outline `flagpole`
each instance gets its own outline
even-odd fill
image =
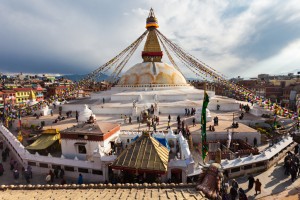
[[[204,94],[202,110],[201,119],[201,130],[202,146],[201,151],[202,149],[202,157],[204,165],[205,163],[205,159],[208,152],[208,148],[206,140],[206,109],[208,105],[209,101],[209,98],[207,94],[206,87],[206,82],[204,82]]]

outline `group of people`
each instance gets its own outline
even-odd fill
[[[289,176],[290,174],[291,176],[291,180],[293,183],[296,179],[298,174],[299,176],[300,174],[300,163],[299,158],[298,158],[296,153],[294,155],[293,153],[289,151],[284,159],[284,174]],[[295,149],[295,153],[296,151],[298,154],[298,150],[297,151],[296,148],[298,149],[298,146],[299,145],[297,145]]]
[[[61,180],[61,185],[67,184],[66,183],[66,181],[64,177],[65,174],[64,169],[61,169],[57,167],[52,171],[53,170],[49,170],[49,172],[46,177],[45,179],[47,184],[49,184],[53,183],[55,178],[57,179],[60,178]]]
[[[29,165],[26,167],[20,167],[18,162],[11,156],[9,163],[9,168],[12,173],[14,181],[17,183],[20,177],[20,168],[21,170],[21,176],[25,179],[28,184],[30,183],[30,179],[33,177],[32,170],[31,166]],[[9,157],[10,151],[8,147],[7,146],[4,150],[3,147],[3,143],[1,143],[0,148],[2,151],[2,161],[0,161],[0,176],[2,176],[3,175],[5,170],[2,162],[6,162]]]
[[[250,107],[247,103],[246,105],[240,103],[240,107],[239,105],[241,111],[243,111],[244,110],[247,114],[250,110]],[[252,104],[253,106],[253,103]]]
[[[224,184],[227,185],[224,190],[223,194],[222,199],[227,199],[236,200],[238,196],[238,199],[241,200],[248,200],[248,198],[244,189],[240,187],[239,186],[238,182],[234,179],[232,179],[231,182],[231,186],[228,194],[226,188],[229,188],[229,184],[228,183]],[[256,196],[259,193],[261,193],[261,187],[262,185],[258,178],[256,181],[252,175],[251,174],[248,178],[248,185],[247,192],[249,192],[253,187],[254,186]],[[225,182],[229,180],[227,179],[225,179]],[[225,175],[226,178],[226,172],[224,175]]]
[[[185,116],[191,116],[195,115],[196,111],[196,109],[194,108],[188,109],[190,108],[185,108]]]
[[[147,119],[147,124],[149,131],[150,129],[150,127],[152,127],[154,132],[156,132],[156,129],[159,124],[159,117],[154,115],[153,117],[148,120]]]

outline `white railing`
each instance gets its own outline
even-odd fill
[[[276,163],[284,156],[286,151],[292,150],[293,146],[293,141],[292,137],[288,136],[285,136],[284,138],[274,145],[273,146],[268,148],[259,154],[257,155],[252,155],[252,154],[247,157],[239,158],[237,158],[233,160],[222,160],[221,164],[223,168],[223,169],[228,171],[230,177],[235,177],[243,175],[249,173],[253,173],[266,170],[267,169]]]

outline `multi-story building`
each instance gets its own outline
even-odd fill
[[[4,104],[10,104],[14,105],[16,102],[16,92],[13,90],[2,90],[3,94],[3,98]]]
[[[67,86],[52,86],[48,88],[47,91],[48,97],[53,96],[59,95],[58,96],[62,95],[64,91],[69,87]]]
[[[16,91],[16,103],[18,104],[22,104],[26,103],[29,99],[31,91],[33,91],[35,93],[36,101],[40,101],[44,99],[43,90],[43,88],[39,87],[35,88],[37,89],[29,88],[17,88],[13,89]]]
[[[266,98],[271,100],[271,102],[280,102],[283,96],[283,88],[281,86],[267,85],[265,87],[265,92]]]
[[[0,91],[0,108],[1,110],[4,106],[3,94],[4,93]]]
[[[32,89],[33,88],[16,88],[14,89],[16,92],[16,103],[19,104],[25,104],[29,99],[30,93]]]
[[[43,88],[39,86],[38,85],[36,89],[35,87],[36,101],[39,101],[37,102],[44,100],[44,88]]]

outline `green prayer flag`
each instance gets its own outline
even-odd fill
[[[204,97],[202,109],[201,120],[201,126],[202,142],[202,156],[203,160],[204,160],[206,156],[208,151],[208,147],[206,141],[206,111],[209,101],[209,97],[206,91],[204,91]]]

